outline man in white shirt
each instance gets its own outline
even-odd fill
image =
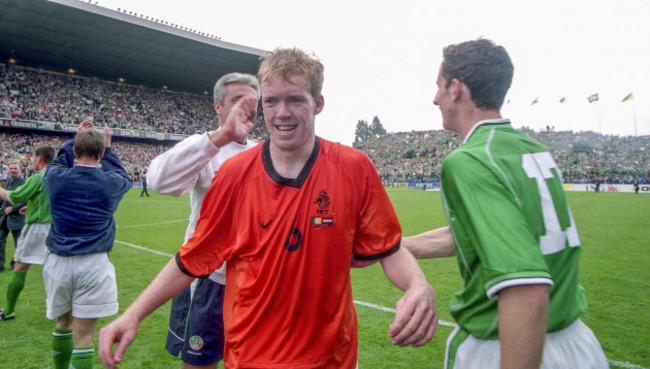
[[[195,368],[217,368],[217,362],[223,359],[224,333],[222,311],[225,282],[225,263],[220,269],[214,272],[207,279],[195,279],[191,285],[172,300],[166,350],[172,355],[181,357],[184,369]],[[190,196],[191,215],[185,236],[185,242],[193,235],[199,216],[203,200],[212,180],[222,163],[233,156],[257,144],[249,139],[239,142],[224,142],[222,133],[219,128],[205,133],[192,135],[157,157],[151,162],[146,177],[148,185],[159,193],[178,197],[189,192]],[[214,106],[219,121],[224,123],[236,114],[243,114],[240,110],[231,115],[232,108],[237,104],[243,104],[250,131],[256,118],[257,105],[260,95],[260,88],[256,77],[248,74],[231,73],[221,77],[216,83],[214,89]]]

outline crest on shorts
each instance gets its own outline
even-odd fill
[[[190,337],[189,342],[190,346],[193,350],[198,351],[203,347],[204,343],[203,339],[199,336],[195,336],[197,335]]]

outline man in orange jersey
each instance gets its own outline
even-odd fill
[[[388,332],[394,345],[422,346],[432,338],[438,321],[434,293],[412,255],[400,246],[401,230],[393,208],[374,167],[368,157],[359,151],[316,137],[314,129],[315,116],[323,110],[324,100],[321,94],[324,66],[315,58],[298,49],[278,49],[263,57],[258,76],[261,82],[263,109],[270,140],[230,159],[223,164],[204,200],[198,225],[194,234],[137,300],[116,320],[101,330],[100,337],[100,357],[107,368],[116,368],[136,334],[140,321],[191,282],[194,277],[206,276],[227,260],[224,320],[226,335],[224,364],[226,368],[354,369],[357,365],[357,321],[351,293],[350,267],[367,265],[379,260],[389,280],[405,292],[397,307],[395,319]],[[254,114],[242,101],[221,129],[231,142],[251,128]]]

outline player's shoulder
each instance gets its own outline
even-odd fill
[[[333,142],[322,138],[319,138],[321,146],[321,153],[326,156],[328,160],[347,165],[362,164],[371,163],[370,158],[363,152],[357,149],[337,142]]]
[[[481,154],[481,150],[480,152],[475,145],[469,145],[466,143],[456,149],[447,155],[443,161],[443,166],[456,166],[465,164],[469,161],[473,161],[477,160],[477,154]]]
[[[248,166],[256,160],[261,160],[261,153],[263,145],[259,144],[247,149],[239,152],[231,156],[224,162],[219,171],[226,170],[238,170],[235,168],[240,168],[244,166]]]

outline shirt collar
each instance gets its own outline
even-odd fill
[[[478,128],[479,127],[484,125],[501,124],[511,124],[510,119],[502,118],[504,119],[495,119],[483,120],[476,123],[468,133],[464,140],[463,139],[463,143],[466,143],[468,140]]]

